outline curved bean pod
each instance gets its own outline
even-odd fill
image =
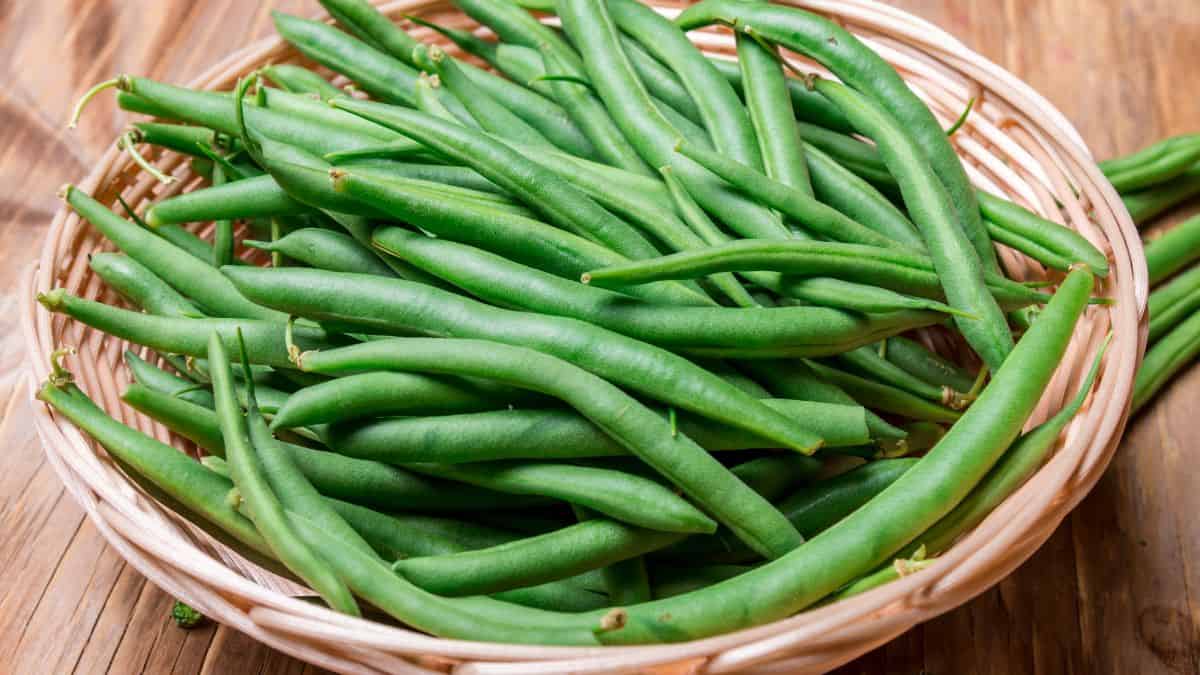
[[[243,240],[243,246],[281,254],[315,268],[333,271],[364,273],[393,278],[397,276],[374,252],[358,243],[351,235],[323,228],[301,228],[273,241]]]
[[[100,252],[89,255],[88,263],[90,268],[111,287],[135,305],[153,315],[198,318],[204,316],[190,301],[144,266],[129,256],[110,252]]]
[[[409,338],[376,341],[341,349],[305,353],[300,360],[302,369],[312,372],[341,372],[366,368],[415,369],[452,374],[494,378],[560,398],[614,437],[631,452],[639,456],[764,555],[778,555],[797,544],[772,507],[691,440],[671,432],[669,424],[605,380],[557,358],[525,348],[483,341]],[[810,448],[821,444],[816,439]]]
[[[785,617],[837,590],[846,583],[874,568],[950,511],[981,480],[1017,436],[1055,370],[1067,346],[1077,320],[1086,307],[1094,276],[1084,268],[1071,272],[1039,319],[1026,333],[973,406],[928,454],[875,498],[789,554],[726,582],[674,598],[637,605],[626,609],[622,627],[596,633],[601,642],[624,644],[692,639]]]
[[[981,212],[989,225],[989,231],[998,241],[1020,249],[1020,242],[1005,237],[1005,233],[1014,234],[1023,239],[1036,243],[1070,263],[1080,262],[1089,265],[1099,277],[1107,276],[1109,268],[1107,257],[1078,232],[1045,219],[1010,201],[979,190],[978,195]]]
[[[809,307],[747,308],[664,307],[644,303],[613,292],[581,285],[461,244],[421,236],[399,228],[383,228],[375,232],[374,245],[491,303],[582,320],[650,343],[704,353],[758,357],[789,355],[820,355],[836,353],[875,341],[880,334],[893,334],[938,321],[934,313],[914,312],[864,317],[827,308]]]
[[[903,336],[896,336],[887,339],[886,344],[882,349],[885,358],[916,377],[932,385],[948,387],[959,392],[969,392],[974,385],[974,377],[956,364],[929,350],[919,343]]]
[[[313,209],[297,201],[278,187],[273,176],[264,175],[226,183],[176,195],[154,204],[146,213],[146,221],[152,228],[163,225],[214,220],[265,218],[311,214]]]
[[[836,209],[861,224],[912,249],[923,251],[925,246],[915,226],[893,203],[876,188],[820,149],[806,143],[805,153],[812,185],[816,197],[822,202]]]

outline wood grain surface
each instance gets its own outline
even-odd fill
[[[1195,418],[1200,367],[1174,384],[1130,429],[1108,473],[1036,556],[992,591],[838,670],[840,674],[1139,674],[1200,672],[1200,475],[1200,419]],[[127,71],[181,83],[221,55],[271,31],[269,10],[314,13],[316,0],[251,1],[247,0],[0,0],[0,332],[0,368],[20,358],[10,306],[18,273],[33,257],[55,207],[57,185],[82,178],[127,120],[108,96],[99,97],[75,132],[63,128],[73,99],[94,82]],[[0,673],[300,673],[318,670],[213,624],[186,632],[167,620],[172,600],[147,582],[110,549],[59,484],[23,417],[29,393],[0,375],[4,414],[0,466]],[[932,20],[1045,93],[1074,122],[1098,158],[1130,151],[1166,135],[1200,130],[1200,1],[1188,0],[892,0],[895,5]]]

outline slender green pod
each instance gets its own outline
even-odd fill
[[[331,448],[344,455],[395,464],[418,462],[453,464],[511,459],[559,460],[628,455],[628,451],[601,429],[573,410],[543,408],[487,411],[426,417],[408,417],[377,420],[359,424],[334,424],[324,432],[323,438]],[[765,399],[765,404],[796,419],[803,419],[825,438],[828,448],[853,447],[869,443],[873,437],[864,408],[853,404],[812,402],[786,399]],[[678,414],[677,430],[709,451],[718,451],[773,447],[775,442],[688,414]],[[668,412],[658,409],[659,416],[667,418]]]
[[[189,379],[167,372],[148,363],[131,350],[125,350],[124,360],[135,382],[155,391],[180,400],[211,408],[214,404],[211,392],[206,389],[198,388],[196,383]]]
[[[946,314],[958,314],[957,310],[934,300],[906,295],[875,286],[847,281],[831,277],[789,277],[779,285],[789,297],[815,305],[867,313],[884,313],[909,310],[918,311],[922,310],[940,312]]]
[[[1200,258],[1200,216],[1196,216],[1172,228],[1159,237],[1149,240],[1144,249],[1150,286],[1154,286]]]
[[[1182,368],[1190,363],[1200,352],[1200,313],[1195,313],[1169,331],[1147,351],[1135,380],[1131,415],[1136,415]]]
[[[213,315],[243,318],[282,320],[287,316],[255,304],[245,298],[215,269],[146,230],[120,217],[74,186],[68,185],[62,189],[63,198],[70,207],[87,220],[120,249],[177,290],[200,305],[204,311]]]
[[[200,189],[173,196],[154,204],[146,213],[146,221],[152,228],[164,225],[215,220],[245,219],[305,215],[312,213],[314,209],[297,201],[280,189],[272,176],[264,175]]]
[[[854,35],[826,18],[812,13],[771,3],[743,2],[736,0],[706,0],[685,10],[675,21],[685,31],[718,22],[732,25],[736,30],[812,57],[848,85],[862,92],[883,108],[918,146],[910,159],[914,162],[928,161],[946,194],[945,201],[957,215],[949,218],[949,225],[957,225],[975,250],[975,257],[987,270],[999,271],[996,255],[981,220],[974,190],[958,156],[937,119],[891,66]],[[842,105],[838,105],[856,130],[864,131]],[[918,222],[929,246],[936,249],[922,223]]]
[[[652,257],[656,252],[652,245],[630,226],[606,211],[574,186],[491,137],[422,113],[362,101],[334,100],[334,105],[400,131],[441,153],[476,169],[480,174],[537,208],[553,222],[563,228],[586,235],[632,258]]]
[[[599,467],[530,461],[502,461],[483,464],[465,464],[449,465],[414,463],[404,465],[414,471],[435,477],[466,483],[491,490],[520,495],[535,495],[555,498],[590,509],[626,523],[658,531],[691,533],[716,531],[716,523],[667,487],[652,479],[623,472]]]
[[[476,384],[458,378],[436,377],[412,373],[372,372],[336,378],[299,390],[290,396],[287,402],[276,414],[272,422],[273,428],[282,429],[374,417],[445,415],[493,410],[513,405],[533,402],[529,394],[503,386]]]
[[[827,80],[820,80],[815,85],[818,91],[838,105],[859,130],[876,141],[881,155],[897,179],[907,207],[921,233],[950,305],[974,317],[955,316],[955,323],[970,345],[993,370],[999,367],[1012,347],[1013,339],[1003,312],[987,288],[981,259],[994,261],[987,269],[994,269],[995,254],[984,231],[983,242],[988,248],[987,259],[978,251],[973,251],[968,228],[970,222],[980,222],[974,193],[963,195],[948,189],[947,176],[937,171],[937,161],[931,166],[921,161],[921,149],[915,146],[916,128],[904,129],[902,117],[891,117],[883,105],[872,101],[843,85]],[[956,202],[960,199],[970,199],[973,221],[967,221],[959,207],[956,225]],[[954,164],[961,173],[961,167],[955,154]]]
[[[624,288],[641,283],[703,276],[714,272],[773,271],[811,276],[825,276],[886,288],[904,294],[930,298],[943,298],[940,281],[929,258],[914,252],[837,242],[797,241],[760,241],[744,240],[697,251],[688,251],[588,272],[582,278],[584,282],[604,287]],[[1008,308],[1043,302],[1048,298],[1045,294],[999,275],[986,274],[987,290]]]
[[[321,228],[302,228],[290,232],[281,238],[268,242],[252,240],[244,240],[243,244],[248,247],[281,254],[315,268],[333,271],[363,273],[393,278],[397,276],[373,251],[365,247],[347,233]]]
[[[262,74],[282,89],[291,93],[304,94],[309,93],[317,95],[320,99],[325,100],[345,95],[343,91],[315,72],[307,68],[290,64],[272,64],[262,68]]]
[[[753,548],[767,556],[780,554],[797,543],[781,525],[772,507],[687,437],[671,433],[670,424],[605,380],[557,358],[525,348],[485,341],[411,338],[377,341],[340,349],[305,353],[300,360],[303,370],[328,373],[376,368],[415,370],[495,378],[562,399],[651,466],[734,531]],[[813,440],[805,450],[820,445],[820,439],[806,433]]]
[[[1070,263],[1083,263],[1089,265],[1099,277],[1107,276],[1109,268],[1107,257],[1090,242],[1076,231],[1043,218],[1016,204],[980,190],[978,196],[981,212],[989,226],[989,231],[997,240],[1021,250],[1020,239],[1033,242]]]
[[[153,315],[199,318],[204,315],[190,301],[144,266],[129,256],[110,252],[100,252],[89,255],[89,267],[107,284],[136,306]]]
[[[636,41],[625,34],[620,34],[619,39],[622,47],[639,79],[652,97],[657,99],[689,121],[699,125],[703,125],[703,119],[698,106],[674,72],[652,55]]]
[[[131,125],[131,130],[134,135],[135,142],[161,146],[185,154],[195,156],[200,156],[199,147],[213,145],[217,137],[213,130],[201,127],[155,122],[138,122]]]
[[[913,420],[947,423],[954,423],[960,418],[960,414],[952,409],[913,394],[906,390],[809,360],[807,364],[819,377],[832,383],[846,392],[862,405],[875,410],[900,415]]]
[[[777,48],[758,43],[753,36],[738,33],[736,40],[738,64],[742,72],[743,96],[756,136],[766,175],[778,182],[812,196],[813,192],[802,142],[795,124],[795,116],[787,88],[786,78]]]
[[[229,344],[234,344],[234,333],[240,329],[244,334],[253,362],[286,368],[292,367],[285,342],[286,322],[248,319],[197,319],[154,316],[110,306],[70,295],[64,288],[38,294],[38,301],[50,311],[64,314],[116,337],[166,353],[202,357],[207,354],[207,336],[218,331]],[[294,342],[304,348],[317,348],[328,345],[325,332],[311,326],[294,326]]]
[[[654,344],[701,353],[747,356],[818,355],[837,353],[875,341],[880,334],[892,334],[937,321],[936,315],[923,312],[863,316],[821,307],[727,308],[678,307],[668,308],[641,302],[613,292],[569,281],[467,246],[415,234],[400,228],[381,228],[374,236],[375,246],[494,304],[582,320]]]
[[[924,251],[925,244],[916,228],[904,213],[887,197],[871,184],[851,171],[820,149],[806,144],[805,151],[812,187],[818,200],[836,209],[851,219],[911,249]]]
[[[1141,226],[1174,207],[1200,194],[1200,162],[1177,177],[1163,184],[1143,190],[1121,195],[1123,202],[1135,224]]]
[[[1136,153],[1118,159],[1099,162],[1099,167],[1117,191],[1123,193],[1151,187],[1164,183],[1178,176],[1200,162],[1200,135],[1192,134],[1163,140]]]
[[[865,346],[841,354],[831,360],[849,367],[853,370],[879,383],[891,386],[919,397],[958,410],[965,408],[969,402],[965,397],[966,392],[959,392],[949,388],[930,384],[913,376],[878,353],[873,346]]]
[[[693,593],[625,608],[622,626],[597,633],[597,638],[606,643],[632,644],[656,641],[678,641],[712,635],[788,616],[876,567],[954,508],[988,472],[1017,436],[1059,363],[1092,289],[1094,276],[1084,268],[1071,272],[1037,322],[1029,329],[977,401],[937,445],[902,476],[872,500],[786,556],[727,581]]]
[[[932,385],[948,387],[957,392],[968,392],[973,388],[975,377],[956,364],[933,352],[914,340],[901,336],[889,337],[880,350],[886,359],[900,367],[915,377]]]
[[[853,134],[854,130],[837,107],[809,88],[803,79],[787,76],[786,85],[793,110],[798,120],[838,132]],[[729,60],[716,55],[707,58],[714,68],[744,97],[743,74],[739,63],[735,60]]]
[[[491,208],[476,202],[467,202],[432,193],[413,186],[359,175],[352,169],[331,174],[334,189],[393,217],[417,226],[441,238],[474,246],[565,278],[576,279],[599,261],[610,264],[629,259],[595,242],[536,220]],[[629,294],[653,302],[670,305],[709,305],[712,301],[681,284],[659,284],[639,290],[631,289]]]
[[[269,484],[265,467],[251,439],[241,407],[234,392],[233,379],[223,338],[214,332],[209,340],[208,354],[219,423],[224,440],[231,477],[248,515],[272,551],[286,567],[307,583],[333,608],[352,615],[359,615],[359,609],[349,589],[340,581],[320,554],[298,538],[278,498]]]
[[[1148,342],[1152,344],[1168,331],[1200,308],[1200,266],[1194,266],[1164,284],[1150,294],[1147,312],[1149,316]]]

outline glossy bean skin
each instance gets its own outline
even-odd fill
[[[569,409],[533,409],[497,410],[465,414],[385,419],[359,424],[334,424],[324,434],[324,440],[338,452],[349,456],[391,463],[427,462],[445,464],[513,459],[534,459],[555,460],[628,455],[628,451],[592,423]],[[853,447],[871,442],[873,435],[866,422],[866,411],[858,405],[839,403],[820,403],[787,399],[766,399],[764,403],[795,418],[810,421],[815,431],[822,434],[829,448]],[[677,421],[679,432],[711,451],[772,447],[773,442],[690,415],[679,414]]]
[[[764,270],[831,277],[878,286],[909,295],[934,298],[942,297],[941,287],[931,261],[923,255],[906,251],[835,242],[795,241],[737,241],[703,250],[677,253],[652,260],[639,261],[587,273],[584,282],[606,287],[623,288],[630,285],[667,279],[692,278],[716,272],[758,271]],[[1007,307],[1013,308],[1045,301],[1047,295],[997,275],[988,274],[986,278],[989,291]]]
[[[457,378],[437,377],[408,373],[372,372],[337,378],[299,390],[292,394],[273,419],[273,427],[280,429],[375,417],[446,415],[494,410],[517,404],[536,403],[539,399],[519,390],[487,383],[473,383]]]
[[[930,384],[911,375],[906,371],[880,355],[873,346],[868,346],[845,352],[830,360],[848,367],[876,381],[902,390],[924,399],[945,405],[954,409],[965,407],[967,403],[960,395],[965,393]]]
[[[159,352],[204,357],[207,353],[207,335],[217,331],[230,344],[234,344],[235,332],[241,328],[254,363],[287,368],[291,366],[284,341],[285,322],[248,319],[201,319],[160,317],[122,309],[70,295],[63,289],[56,289],[38,296],[38,301],[50,311],[65,314],[83,323],[122,339],[149,347]],[[327,345],[325,331],[306,326],[295,326],[295,336],[298,344],[313,348]]]
[[[795,123],[795,116],[787,87],[786,77],[777,48],[764,46],[745,34],[738,34],[736,38],[738,64],[742,72],[743,97],[751,120],[767,176],[811,196],[813,191],[804,154],[804,148]]]
[[[1131,415],[1137,414],[1170,380],[1173,376],[1200,354],[1200,313],[1195,313],[1164,334],[1147,352],[1135,379],[1132,409]]]
[[[696,124],[703,125],[703,118],[696,103],[678,77],[666,66],[651,54],[635,40],[622,33],[619,37],[621,46],[639,78],[651,96],[664,103],[685,118]]]
[[[857,222],[914,250],[924,250],[924,242],[916,228],[904,213],[895,206],[892,201],[871,184],[843,166],[822,150],[806,144],[805,154],[815,195],[820,201],[829,205]]]
[[[370,369],[401,369],[493,378],[560,398],[612,436],[745,539],[750,546],[767,555],[777,555],[797,544],[769,504],[727,471],[723,466],[687,437],[672,434],[668,423],[603,379],[559,359],[526,348],[485,341],[409,338],[377,341],[342,349],[309,352],[300,361],[304,370],[329,373]]]
[[[693,593],[626,608],[624,627],[596,634],[602,642],[624,644],[691,639],[788,616],[874,568],[954,508],[987,473],[1019,433],[1067,348],[1077,319],[1086,308],[1094,277],[1084,268],[1071,273],[1041,316],[1025,335],[977,401],[930,452],[875,498],[786,556],[730,580]]]
[[[634,258],[650,257],[657,252],[636,230],[606,211],[583,193],[556,175],[523,157],[503,143],[481,133],[475,132],[422,113],[367,102],[335,100],[334,106],[362,115],[406,134],[439,152],[471,166],[487,178],[537,208],[554,223],[570,231],[584,234],[622,254]]]
[[[1099,162],[1099,166],[1115,189],[1122,193],[1130,192],[1155,186],[1175,178],[1200,162],[1200,135],[1193,134],[1175,137],[1161,141],[1136,153],[1118,159]]]
[[[789,297],[814,305],[874,314],[910,310],[923,310],[952,314],[957,311],[942,303],[930,299],[906,295],[880,287],[829,277],[788,277],[781,282],[780,288],[786,290]]]
[[[1200,295],[1197,291],[1200,286],[1200,267],[1192,267],[1162,285],[1150,294],[1147,311],[1150,317],[1149,322],[1148,340],[1152,344],[1177,324],[1191,315],[1200,305]]]
[[[577,278],[597,261],[629,261],[625,257],[595,242],[536,220],[486,207],[481,204],[448,198],[413,186],[362,176],[351,170],[340,172],[333,181],[334,189],[398,219],[420,227],[442,238],[471,245],[566,278]],[[656,303],[690,305],[711,304],[711,300],[688,288],[677,284],[664,284],[629,293]]]
[[[274,241],[245,240],[243,244],[249,247],[281,254],[315,268],[333,271],[365,273],[392,278],[398,276],[373,251],[361,245],[350,234],[322,228],[302,228],[293,231]]]
[[[210,362],[218,421],[226,448],[226,456],[234,485],[238,490],[242,506],[272,551],[286,567],[302,579],[334,609],[357,617],[360,612],[350,591],[314,547],[307,545],[298,538],[279,499],[269,484],[265,467],[252,441],[241,407],[234,392],[233,380],[225,345],[220,335],[214,332],[209,340],[208,358]]]
[[[981,212],[989,224],[989,230],[999,241],[1020,249],[1020,241],[1006,237],[1004,233],[1012,233],[1023,239],[1036,243],[1070,263],[1084,263],[1092,267],[1098,277],[1107,277],[1109,266],[1106,256],[1081,235],[1073,230],[1047,220],[1005,199],[980,191],[978,194]],[[994,227],[990,223],[1003,223]]]
[[[290,197],[287,193],[278,189],[272,176],[258,176],[201,189],[173,196],[155,204],[146,212],[146,219],[151,228],[164,225],[215,220],[266,218],[311,214],[312,209]]]
[[[579,319],[654,344],[703,354],[751,357],[839,353],[874,340],[881,333],[894,334],[915,326],[938,321],[935,314],[916,312],[865,317],[826,308],[809,307],[747,308],[664,308],[635,300],[623,295],[569,281],[470,247],[418,235],[396,227],[376,230],[374,245],[493,304]]]
[[[947,139],[945,132],[924,102],[919,99],[890,65],[852,34],[823,17],[793,8],[766,3],[744,2],[737,0],[707,0],[689,8],[675,20],[685,31],[718,22],[733,24],[738,31],[750,33],[768,41],[810,56],[828,68],[843,81],[875,100],[912,136],[919,148],[917,157],[924,157],[936,174],[957,217],[951,218],[974,248],[976,257],[986,270],[999,271],[996,255],[980,218],[974,191],[957,154]],[[851,125],[860,131],[858,123],[851,119]],[[839,105],[844,115],[848,112]]]
[[[834,384],[845,391],[861,404],[871,409],[900,415],[913,420],[947,423],[954,423],[961,417],[957,411],[920,397],[900,388],[809,360],[807,364],[818,376]]]
[[[124,354],[124,360],[135,382],[153,390],[184,401],[211,408],[213,404],[212,393],[205,389],[196,388],[196,383],[184,377],[167,372],[150,364],[138,356],[131,350],[127,350]]]
[[[969,392],[974,384],[974,377],[959,366],[934,353],[912,339],[901,336],[897,336],[888,339],[882,350],[885,358],[920,379],[933,385],[949,387],[958,392]]]
[[[177,291],[144,266],[129,256],[108,252],[100,252],[89,255],[89,267],[107,284],[136,306],[156,315],[198,318],[204,316],[198,308]]]
[[[715,531],[716,523],[665,486],[649,478],[600,467],[531,461],[499,461],[482,464],[463,464],[453,465],[414,463],[404,465],[414,471],[439,478],[466,483],[488,489],[512,494],[550,497],[588,508],[625,523],[659,531],[690,533]]]
[[[118,216],[74,186],[66,186],[64,190],[66,203],[82,217],[86,219],[121,250],[179,291],[200,305],[203,310],[213,315],[255,319],[284,320],[286,316],[248,301],[210,265],[204,263],[144,229]]]
[[[150,144],[168,148],[184,154],[197,156],[201,145],[213,145],[215,140],[215,133],[211,130],[206,128],[155,122],[139,122],[132,125],[138,142]]]
[[[818,201],[810,195],[792,186],[771,179],[748,166],[732,160],[716,152],[685,142],[676,146],[679,152],[700,164],[734,186],[767,205],[778,210],[812,233],[835,240],[887,248],[899,246],[897,242],[850,219],[840,212]]]
[[[1140,226],[1147,223],[1168,210],[1200,194],[1200,163],[1170,181],[1154,187],[1122,195],[1122,201],[1129,211],[1134,223]]]
[[[345,95],[343,91],[315,72],[306,68],[289,64],[271,64],[262,69],[262,73],[280,88],[291,93],[310,93],[316,95],[323,100]]]
[[[1149,240],[1144,247],[1150,286],[1154,286],[1200,258],[1200,215],[1175,226],[1159,237]]]
[[[565,30],[580,51],[589,79],[617,124],[639,153],[652,167],[670,166],[691,195],[706,209],[737,230],[740,235],[766,238],[786,238],[790,235],[777,216],[764,207],[744,197],[702,167],[674,152],[674,146],[681,135],[655,105],[620,46],[617,29],[603,4],[585,2],[561,3],[559,10]],[[758,155],[751,129],[749,136],[730,141],[752,158]],[[718,103],[719,109],[710,112],[723,118],[726,108]],[[730,120],[746,114],[739,104],[740,113],[731,114]],[[718,87],[729,86],[718,77]],[[694,98],[697,93],[688,87]],[[710,134],[718,133],[710,127]],[[703,71],[697,67],[694,74]]]
[[[995,270],[995,255],[985,231],[983,239],[989,258],[984,258],[973,246],[961,206],[956,199],[969,198],[973,222],[979,223],[979,215],[974,193],[962,195],[947,188],[946,175],[921,160],[921,149],[915,142],[914,129],[904,129],[900,117],[891,117],[883,106],[838,83],[822,80],[816,84],[817,90],[837,104],[860,131],[875,140],[881,155],[897,180],[906,205],[921,233],[950,305],[974,317],[958,316],[953,320],[970,345],[994,371],[1012,348],[1013,339],[1003,312],[987,289],[984,269]],[[991,264],[984,268],[980,260],[992,260]],[[955,168],[962,171],[954,154]]]
[[[543,499],[495,492],[457,483],[432,479],[387,464],[347,457],[334,453],[286,443],[292,459],[308,479],[325,496],[376,508],[436,512],[470,511],[484,509],[515,509],[546,503]],[[149,389],[141,385],[131,385],[122,396],[122,400],[218,457],[225,457],[225,446],[215,411],[210,408]]]

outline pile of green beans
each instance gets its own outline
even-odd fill
[[[495,39],[413,17],[492,68],[415,38],[365,0],[321,0],[335,25],[274,13],[275,28],[299,53],[352,82],[355,96],[304,66],[271,65],[242,79],[234,92],[196,91],[126,74],[111,81],[122,109],[156,118],[135,123],[121,141],[185,155],[209,182],[141,208],[119,210],[67,185],[61,198],[116,249],[92,255],[89,268],[125,301],[121,308],[52,288],[37,297],[45,308],[142,348],[125,354],[132,380],[121,400],[198,448],[199,462],[113,420],[76,387],[58,352],[38,397],[93,436],[126,473],[160,501],[252,560],[309,587],[330,609],[357,616],[366,604],[407,625],[440,637],[498,642],[591,646],[683,641],[750,627],[867,590],[926,565],[1015,490],[1044,462],[1101,373],[1101,350],[1077,397],[1046,423],[1020,436],[1088,306],[1110,262],[1088,238],[1003,198],[974,189],[935,116],[869,46],[821,16],[759,0],[703,0],[672,21],[636,0],[454,0]],[[1151,348],[1134,395],[1138,409],[1200,350],[1200,220],[1194,219],[1147,245],[1151,281]],[[1183,136],[1100,166],[1142,221],[1200,192],[1200,137]],[[1008,279],[997,266],[993,238],[1054,271],[1046,285]],[[716,23],[736,29],[737,60],[710,59],[692,45],[685,31]],[[792,78],[779,57],[787,49],[813,59],[841,80]],[[970,347],[951,358],[926,346],[950,341]],[[216,223],[214,242],[192,235],[192,224]],[[529,8],[559,15],[561,31],[541,21]],[[266,267],[248,263],[259,250],[271,256]]]

